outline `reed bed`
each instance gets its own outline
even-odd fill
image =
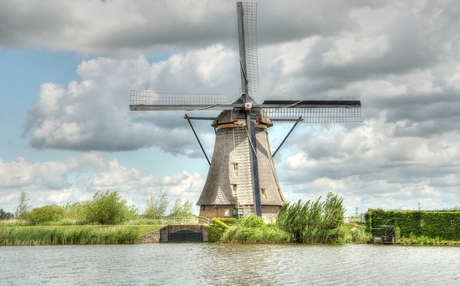
[[[346,231],[343,227],[344,214],[345,210],[342,203],[344,200],[329,192],[324,202],[320,201],[321,197],[314,201],[308,201],[304,204],[300,199],[297,203],[291,204],[286,204],[282,206],[279,212],[276,223],[279,228],[292,235],[293,242],[314,244],[321,243],[327,244],[330,243],[345,243],[344,239]]]
[[[94,244],[129,244],[140,243],[142,234],[159,227],[147,226],[128,226],[124,225],[112,226],[98,226],[94,225],[80,226],[6,226],[2,225],[0,228],[0,245],[68,245],[77,244],[81,245]]]

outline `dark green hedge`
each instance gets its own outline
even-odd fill
[[[456,240],[460,241],[460,212],[456,211],[439,211],[429,212],[421,211],[399,210],[386,211],[382,209],[369,209],[367,213],[365,214],[367,231],[369,231],[373,228],[377,228],[383,225],[394,225],[397,227],[398,237],[423,236],[448,240]]]

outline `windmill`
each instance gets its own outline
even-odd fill
[[[187,119],[210,166],[207,179],[197,204],[200,208],[200,215],[210,217],[247,216],[252,213],[267,218],[275,218],[280,208],[285,202],[278,180],[273,161],[273,157],[299,122],[306,123],[344,123],[361,121],[361,102],[356,100],[266,100],[261,104],[256,103],[250,95],[259,89],[257,39],[257,3],[249,3],[237,2],[237,11],[241,83],[240,97],[234,102],[227,95],[206,95],[178,94],[131,90],[130,95],[130,111],[192,110],[220,110],[218,117],[190,117],[186,114],[184,118]],[[212,161],[210,162],[193,127],[191,120],[213,120],[212,125],[216,130],[216,137]],[[293,126],[280,145],[272,155],[267,131],[275,121],[294,122]]]

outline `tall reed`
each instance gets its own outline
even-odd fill
[[[0,227],[0,245],[57,245],[80,244],[127,244],[138,243],[142,240],[139,227],[123,226],[36,226],[19,226],[17,227]]]
[[[327,197],[325,202],[321,202],[321,197],[314,202],[310,200],[303,204],[301,200],[294,204],[284,204],[281,208],[277,218],[277,226],[281,229],[291,234],[294,241],[298,243],[342,243],[345,232],[340,227],[342,227],[345,210],[342,204],[343,200],[332,193],[328,193]]]

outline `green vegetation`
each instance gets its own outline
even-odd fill
[[[188,217],[193,216],[193,203],[187,200],[186,200],[183,204],[181,199],[177,199],[174,204],[170,211],[170,215],[168,216],[179,217]]]
[[[310,201],[303,203],[299,200],[296,204],[285,204],[281,209],[275,223],[266,224],[262,218],[252,215],[245,219],[213,219],[209,231],[209,242],[238,243],[330,243],[366,243],[372,240],[371,234],[366,231],[365,226],[356,222],[344,224],[344,215],[343,200],[332,193],[328,193],[325,201],[321,203],[321,197],[314,202]]]
[[[137,213],[136,215],[137,209],[134,207],[128,207],[126,204],[126,200],[121,198],[118,192],[114,192],[106,191],[105,193],[97,192],[94,196],[92,201],[87,204],[85,212],[85,221],[89,223],[104,224],[102,225],[113,224],[118,224],[123,223],[130,219],[138,217]]]
[[[344,224],[344,215],[343,200],[332,193],[328,193],[325,201],[321,201],[321,197],[316,200],[283,205],[280,210],[276,222],[266,224],[262,218],[252,215],[246,218],[214,218],[210,224],[208,238],[209,242],[234,243],[307,243],[311,244],[322,243],[328,244],[359,243],[370,243],[373,238],[372,231],[377,237],[384,234],[371,229],[385,225],[396,225],[397,243],[405,245],[460,245],[460,211],[458,207],[449,211],[428,212],[414,211],[385,211],[381,209],[370,209],[366,214],[366,224],[360,224],[358,219],[350,223]],[[165,193],[160,196],[150,195],[147,201],[147,206],[143,216],[137,215],[137,208],[130,206],[115,190],[95,193],[93,199],[83,202],[69,203],[62,206],[52,204],[37,208],[31,208],[26,193],[22,192],[15,215],[0,210],[0,245],[84,244],[102,244],[139,243],[144,233],[161,228],[163,224],[194,223],[183,219],[195,218],[192,213],[193,203],[179,199],[175,201],[169,215],[165,215],[169,199]]]
[[[33,225],[37,224],[49,222],[55,222],[61,220],[63,217],[65,212],[63,208],[58,206],[55,204],[50,204],[52,205],[47,205],[42,207],[33,209],[28,215],[28,219]]]
[[[211,242],[219,242],[225,232],[229,227],[229,225],[223,222],[222,219],[214,218],[213,217],[209,230],[208,237],[208,241]]]
[[[0,245],[56,245],[79,244],[124,244],[141,243],[141,234],[159,228],[160,226],[72,226],[10,226],[0,225]]]
[[[20,195],[20,199],[18,208],[17,209],[15,214],[15,218],[22,220],[26,220],[28,216],[28,215],[32,208],[29,204],[29,200],[27,199],[26,194],[23,190]]]
[[[286,204],[281,207],[276,223],[279,228],[291,234],[293,242],[302,243],[343,243],[345,238],[345,232],[343,227],[344,214],[345,210],[342,204],[343,200],[332,193],[328,193],[327,197],[325,202],[320,202],[321,196],[316,202],[308,201],[304,204],[299,200],[296,204]]]
[[[372,242],[373,240],[372,234],[366,230],[366,225],[362,224],[357,221],[350,221],[350,223],[344,224],[341,228],[341,232],[344,234],[342,238],[342,243],[346,243],[363,244]]]
[[[449,240],[445,240],[441,239],[438,237],[433,238],[424,236],[418,236],[418,237],[411,235],[413,236],[407,237],[403,237],[398,239],[398,244],[405,245],[433,245],[454,246],[460,246],[460,241]]]
[[[51,204],[36,208],[31,207],[25,192],[21,193],[18,208],[16,212],[17,219],[12,219],[15,215],[0,211],[1,218],[0,225],[0,245],[31,245],[54,244],[106,244],[129,243],[140,243],[143,234],[162,227],[163,223],[177,223],[178,218],[174,216],[193,217],[193,204],[188,201],[176,200],[169,216],[165,216],[168,200],[166,194],[162,194],[160,198],[150,195],[144,218],[137,214],[137,208],[127,205],[126,201],[116,191],[96,192],[91,200],[83,202],[69,203],[62,206]],[[185,222],[182,218],[180,222]]]
[[[291,235],[288,233],[278,228],[274,225],[267,225],[262,218],[254,215],[250,215],[249,217],[245,218],[239,219],[237,224],[228,228],[222,235],[220,239],[221,242],[232,243],[274,243],[278,244],[283,243],[287,243],[291,242]]]
[[[415,238],[420,241],[420,244],[426,244],[427,241],[460,241],[460,214],[459,210],[426,212],[422,211],[408,211],[396,210],[386,211],[382,209],[369,209],[365,216],[367,229],[371,233],[373,228],[377,228],[383,225],[393,225],[396,227],[397,239],[399,243],[413,244]],[[377,231],[373,231],[375,235],[381,235]]]
[[[0,220],[9,220],[14,218],[14,214],[10,213],[11,212],[6,212],[2,209],[0,209]]]
[[[163,193],[158,199],[157,196],[153,194],[150,194],[147,201],[146,208],[144,215],[144,217],[151,219],[157,219],[165,216],[166,211],[168,204],[168,198],[166,193]]]

